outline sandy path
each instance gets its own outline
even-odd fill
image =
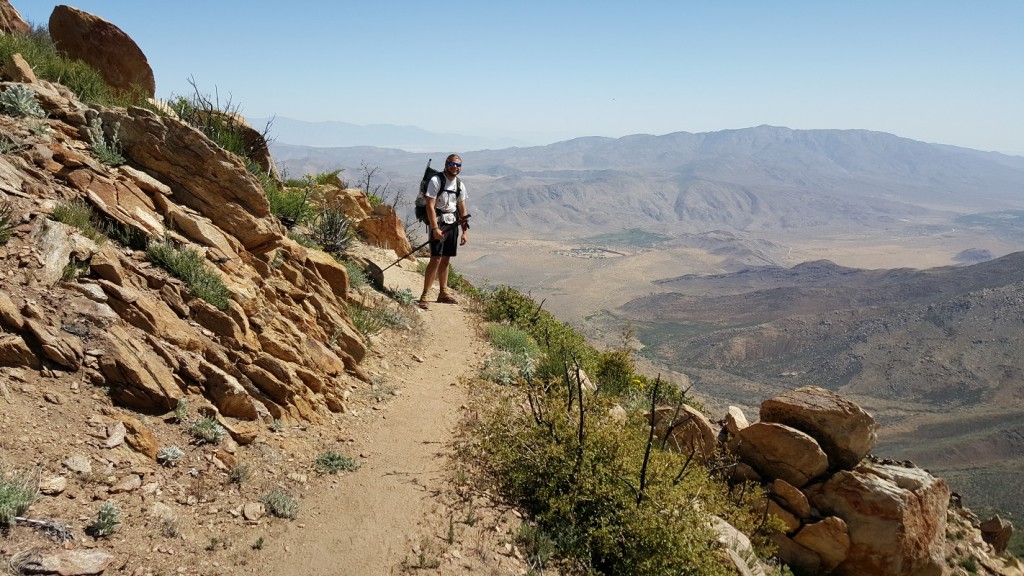
[[[302,498],[300,517],[273,538],[273,554],[259,553],[254,572],[271,575],[381,575],[401,573],[402,560],[416,561],[413,547],[418,539],[445,531],[445,520],[438,515],[431,495],[451,480],[451,464],[446,452],[466,396],[459,377],[478,372],[488,348],[475,329],[478,321],[463,309],[463,305],[432,304],[430,309],[422,312],[423,330],[396,338],[399,342],[370,368],[398,387],[398,395],[387,401],[382,410],[366,410],[358,416],[362,426],[352,451],[359,454],[360,469],[325,483],[326,487]],[[387,270],[385,285],[408,289],[419,295],[423,275],[396,267]]]

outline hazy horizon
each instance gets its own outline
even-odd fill
[[[74,6],[114,23],[137,42],[155,72],[158,97],[192,94],[191,78],[201,93],[232,100],[249,117],[286,117],[309,122],[340,121],[361,125],[416,126],[428,131],[491,138],[518,138],[537,143],[587,136],[618,137],[634,134],[700,133],[767,125],[800,129],[860,129],[885,132],[920,141],[1024,156],[1024,76],[1013,73],[1024,53],[1019,23],[1024,21],[1024,3],[1009,0],[975,3],[870,0],[851,4],[801,1],[776,4],[743,1],[726,5],[687,2],[638,4],[569,1],[552,4],[529,0],[508,5],[464,5],[438,15],[411,1],[333,5],[302,0],[285,5],[255,0],[244,5],[181,0],[172,5],[108,0],[79,0]],[[11,2],[28,22],[45,25],[56,1]]]

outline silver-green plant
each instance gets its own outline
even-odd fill
[[[99,116],[95,116],[89,123],[87,130],[91,147],[94,152],[102,163],[111,166],[117,166],[125,164],[126,160],[123,154],[118,134],[120,130],[120,123],[116,122],[113,126],[112,132],[112,136],[108,139],[104,132],[102,125],[102,121]]]
[[[178,423],[185,423],[188,419],[189,412],[187,399],[181,396],[177,401],[174,411],[174,416]]]
[[[322,473],[329,474],[334,474],[344,471],[352,471],[358,469],[358,463],[350,457],[330,451],[327,451],[320,454],[316,459],[314,465],[316,469]]]
[[[108,501],[103,504],[98,512],[96,517],[92,524],[86,529],[87,533],[97,538],[102,538],[109,537],[121,523],[120,520],[120,511],[113,503]]]
[[[14,519],[24,513],[34,501],[37,493],[37,482],[35,476],[25,471],[13,471],[5,473],[0,469],[0,527],[6,527],[13,523]]]
[[[183,450],[176,446],[172,445],[173,446],[161,447],[157,453],[157,462],[167,467],[173,467],[186,454]]]
[[[202,419],[198,420],[191,423],[189,430],[194,439],[197,444],[217,444],[224,438],[225,432],[224,428],[219,424],[215,418],[210,415]]]
[[[0,110],[5,114],[16,117],[40,118],[44,118],[46,114],[37,101],[35,93],[25,85],[19,84],[15,84],[10,86],[0,94]]]
[[[410,306],[416,302],[416,297],[410,288],[404,288],[394,292],[393,295],[394,299],[399,303],[403,305]]]
[[[270,514],[276,517],[290,519],[296,518],[298,513],[298,503],[294,496],[287,492],[279,488],[275,487],[267,494],[261,500]]]

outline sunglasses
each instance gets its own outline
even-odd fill
[[[462,165],[462,163],[458,162],[453,162],[449,161],[448,163],[447,161],[447,165],[451,167],[461,167]]]

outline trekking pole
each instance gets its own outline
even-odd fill
[[[400,262],[429,244],[433,240],[429,239],[427,241],[414,248],[408,253],[401,257],[391,264],[380,270],[381,273]],[[453,227],[467,221],[471,215],[467,214],[466,216],[458,218],[455,222],[448,224],[441,228],[443,234],[442,239],[451,231]]]

